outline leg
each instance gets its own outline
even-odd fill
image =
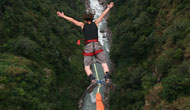
[[[107,63],[102,63],[102,68],[103,66],[104,73],[109,72],[109,69]]]
[[[90,68],[90,64],[91,66],[93,62],[93,56],[85,56],[84,54],[84,61],[85,71],[88,77],[89,76],[93,73],[92,72]],[[84,50],[85,53],[92,53],[93,51],[93,47],[92,43],[89,43],[85,45]]]
[[[85,68],[84,66],[85,70],[85,71],[88,77],[90,74],[92,74],[92,72],[90,68],[90,64],[91,65],[93,61],[92,60],[92,56],[84,56],[84,64]]]
[[[86,73],[89,78],[89,79],[91,82],[89,86],[87,88],[87,92],[90,93],[91,93],[96,86],[97,86],[96,79],[92,74],[92,72],[90,68],[90,65],[87,65],[86,61],[85,63],[85,69]]]
[[[103,55],[103,51],[101,54],[100,52],[97,56],[100,58],[98,59],[102,66],[105,76],[104,77],[106,81],[106,83],[110,82],[110,80],[111,76],[109,72],[109,68],[106,62],[106,59],[104,53]]]
[[[101,53],[97,53],[96,56],[96,61],[97,61],[102,64],[102,67],[104,71],[104,73],[109,72],[109,70],[108,66],[106,62],[106,54],[103,52],[99,52]],[[98,50],[102,50],[103,49],[100,43],[98,42],[96,42],[95,45],[95,50],[97,51]]]
[[[106,63],[102,63],[102,68],[103,66],[105,76],[104,76],[106,84],[107,87],[111,89],[113,88],[113,84],[111,80],[111,74],[109,72],[108,65]]]
[[[111,81],[108,79],[110,79],[109,68],[106,62],[106,54],[103,52],[99,52],[101,53],[97,53],[96,56],[96,61],[97,61],[102,64],[102,67],[104,71],[105,77],[104,77],[106,81],[107,82]],[[101,50],[102,48],[102,47],[98,41],[95,46],[96,48],[96,50]]]
[[[105,77],[104,77],[106,81],[106,83],[110,82],[110,76],[109,69],[107,63],[102,63],[102,66],[104,71]]]
[[[89,78],[90,81],[92,82],[96,82],[95,78],[92,74],[92,72],[90,68],[90,66],[92,63],[92,56],[84,56],[84,60],[85,70],[86,73]]]
[[[104,71],[105,76],[103,77],[105,78],[106,84],[108,88],[112,88],[113,86],[113,85],[111,81],[111,76],[109,72],[109,68],[106,62],[106,54],[103,52],[99,52],[101,53],[97,53],[96,56],[96,61],[97,61],[102,64],[102,67]],[[101,50],[102,48],[102,47],[98,41],[95,46],[96,48],[96,50]]]
[[[96,79],[93,75],[91,70],[90,67],[90,66],[93,62],[93,57],[91,56],[84,56],[84,60],[85,70],[86,73],[89,78],[89,79],[91,82],[89,86],[87,87],[87,91],[88,93],[92,92],[95,87],[97,86]],[[92,53],[93,49],[93,47],[92,43],[87,43],[89,44],[85,45],[84,50],[85,53]]]
[[[90,66],[85,66],[85,70],[88,77],[90,74],[92,74],[92,72],[90,68]]]

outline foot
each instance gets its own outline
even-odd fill
[[[109,72],[105,72],[105,76],[104,76],[106,84],[106,88],[108,88],[112,89],[113,87],[113,83],[111,81],[111,76]]]
[[[106,79],[106,88],[113,89],[114,87],[113,82],[112,84],[111,79]]]
[[[90,85],[88,86],[87,90],[88,94],[89,92],[90,94],[97,85],[96,80],[92,80]]]

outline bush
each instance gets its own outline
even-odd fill
[[[40,56],[41,51],[40,46],[33,41],[26,37],[19,37],[16,42],[15,45],[14,49],[15,53],[19,54],[20,55],[24,56],[28,58],[36,59],[36,57]]]
[[[144,94],[147,94],[150,88],[153,87],[154,84],[156,84],[156,77],[153,77],[153,75],[149,73],[149,75],[147,72],[147,74],[143,76],[141,80],[142,82],[142,87],[144,91]]]
[[[164,86],[162,93],[162,97],[168,101],[170,102],[173,101],[179,97],[185,96],[189,96],[190,94],[190,62],[188,59],[186,62],[185,60],[182,64],[175,68],[172,68],[169,73],[171,74],[165,79],[164,79],[162,83],[163,83],[163,88]]]
[[[0,86],[2,86],[0,89],[0,109],[3,110],[25,110],[23,109],[31,110],[45,110],[49,108],[50,108],[51,104],[48,104],[49,100],[48,98],[50,93],[50,86],[52,82],[53,78],[53,70],[52,72],[49,68],[49,72],[45,72],[42,67],[37,64],[36,63],[22,57],[15,56],[7,54],[1,54],[0,57]]]
[[[156,60],[156,67],[158,74],[160,74],[164,75],[165,73],[165,76],[168,72],[169,68],[170,68],[172,63],[172,59],[169,57],[165,55],[163,55],[159,56]]]
[[[190,95],[190,77],[185,77],[181,75],[173,75],[163,80],[162,85],[163,83],[163,90],[161,94],[163,98],[164,99],[168,101],[169,102],[176,100],[179,97],[186,96]]]

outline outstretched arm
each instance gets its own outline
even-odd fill
[[[105,16],[114,5],[114,2],[112,2],[108,5],[107,6],[107,7],[105,11],[103,12],[99,18],[95,20],[96,25],[97,25],[102,21]]]
[[[82,22],[80,22],[72,18],[67,16],[62,12],[57,11],[57,15],[60,17],[61,17],[75,24],[76,25],[81,27],[82,29],[84,25],[84,23]]]

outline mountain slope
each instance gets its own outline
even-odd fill
[[[70,1],[50,0],[1,0],[0,5],[0,69],[0,109],[3,110],[52,110],[77,110],[78,108],[77,102],[85,89],[87,85],[86,75],[83,70],[83,65],[81,48],[75,45],[77,40],[82,37],[81,30],[62,18],[57,17],[56,12],[57,10],[64,11],[66,15],[76,18],[77,20],[81,20],[81,13],[84,13],[84,3],[79,0]]]
[[[111,53],[111,58],[115,66],[115,73],[113,77],[114,81],[118,86],[118,90],[112,93],[110,102],[112,110],[117,110],[118,108],[122,108],[119,110],[139,110],[143,109],[146,101],[147,101],[146,97],[154,97],[150,95],[150,90],[158,85],[156,84],[161,84],[161,90],[154,92],[159,92],[157,101],[150,99],[148,103],[153,109],[155,105],[165,108],[159,103],[162,99],[165,102],[171,103],[182,97],[190,96],[190,89],[188,89],[190,86],[190,63],[189,65],[190,57],[190,47],[189,43],[190,39],[190,8],[190,2],[187,0],[129,0],[121,0],[117,1],[115,0],[115,6],[112,11],[110,15],[109,23],[109,27],[111,27],[113,35],[113,41]]]

